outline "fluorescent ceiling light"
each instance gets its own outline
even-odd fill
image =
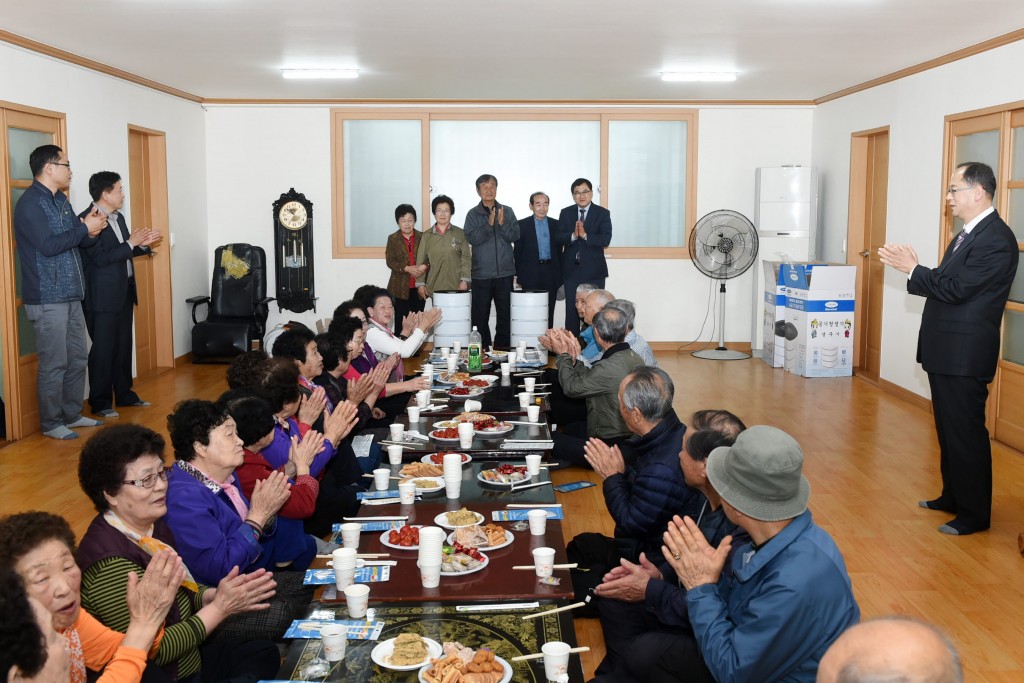
[[[286,79],[351,79],[358,78],[359,74],[359,69],[282,69],[282,76]]]
[[[670,82],[728,82],[735,81],[737,77],[736,72],[661,72],[661,77],[663,81]]]

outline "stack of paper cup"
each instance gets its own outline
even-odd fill
[[[552,576],[555,551],[554,548],[546,547],[537,547],[532,552],[534,558],[535,570],[537,576],[543,578]]]
[[[442,559],[442,548],[445,535],[444,530],[438,527],[427,526],[420,529],[420,535],[419,554],[417,564],[421,573],[422,586],[426,588],[432,588],[439,586],[440,570]]]
[[[548,681],[556,682],[563,679],[566,675],[568,667],[570,645],[563,642],[552,641],[544,644],[541,649],[544,656],[543,658],[545,671],[545,676]]]
[[[460,442],[460,446],[465,449],[471,448],[473,444],[473,439],[475,430],[472,421],[458,424],[458,431]]]
[[[387,447],[389,463],[393,465],[398,465],[402,463],[403,446],[397,445],[391,445]]]
[[[365,584],[352,584],[344,589],[348,613],[351,618],[361,618],[365,617],[368,606],[368,595],[371,589]]]
[[[333,565],[337,587],[340,591],[353,584],[356,567],[356,548],[338,548],[332,553]]]
[[[529,454],[525,456],[525,461],[528,473],[533,477],[538,476],[540,472],[540,466],[542,458],[541,454]]]
[[[443,466],[443,473],[445,478],[462,478],[462,455],[459,453],[445,453],[442,460]]]
[[[398,487],[400,495],[400,503],[403,505],[407,505],[414,504],[416,493],[416,486],[414,481],[401,482]]]
[[[545,534],[547,518],[547,511],[542,509],[532,509],[527,512],[527,516],[530,528],[531,535],[537,536],[541,536]]]
[[[343,546],[345,548],[357,549],[359,544],[361,529],[361,525],[356,522],[348,522],[341,525],[341,530]]]
[[[446,362],[446,366],[449,373],[457,371],[458,365],[459,357],[457,353],[452,353],[447,357]]]
[[[373,470],[374,481],[377,490],[384,491],[388,490],[390,483],[390,477],[391,471],[387,468],[378,468]]]

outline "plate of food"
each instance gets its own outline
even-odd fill
[[[443,470],[441,467],[432,465],[424,462],[414,462],[403,465],[400,471],[400,475],[404,477],[427,478],[443,478]]]
[[[445,488],[443,476],[432,476],[430,477],[419,477],[411,478],[416,487],[416,491],[421,494],[428,494],[437,492]],[[403,483],[410,479],[406,479],[398,483]]]
[[[460,438],[458,432],[457,427],[450,427],[448,428],[436,429],[430,432],[429,436],[437,441],[444,442],[458,442]]]
[[[439,526],[449,529],[454,529],[481,524],[485,519],[483,515],[479,513],[471,511],[463,507],[460,510],[441,513],[434,518],[434,523]]]
[[[381,543],[388,547],[401,550],[414,550],[419,548],[419,531],[423,525],[406,525],[396,529],[389,530],[383,532],[380,537]]]
[[[491,421],[496,419],[493,415],[477,412],[464,412],[454,418],[453,421],[457,423],[473,422],[475,426],[479,422]]]
[[[492,383],[478,377],[474,377],[463,381],[457,384],[455,388],[480,389],[484,394],[492,389]]]
[[[509,662],[497,656],[488,647],[475,650],[463,646],[459,643],[446,642],[443,646],[443,657],[432,659],[430,664],[421,668],[419,672],[419,683],[448,683],[455,680],[476,683],[509,683],[512,678],[513,669]]]
[[[496,524],[490,523],[483,526],[478,525],[456,529],[446,538],[449,545],[459,544],[465,547],[475,548],[485,553],[490,550],[496,550],[510,545],[514,540],[514,533]]]
[[[481,395],[486,392],[483,388],[474,386],[475,387],[458,386],[458,385],[449,389],[446,393],[450,398],[458,400],[463,400],[476,397]]]
[[[443,461],[444,455],[454,453],[450,451],[438,451],[438,452],[426,455],[421,458],[421,462],[443,467]],[[472,461],[472,457],[465,453],[458,453],[461,457],[461,463],[464,465]],[[443,478],[442,480],[442,487],[443,485]]]
[[[451,577],[467,575],[481,571],[489,565],[489,558],[477,549],[467,547],[457,544],[444,546],[442,550],[442,563],[440,573],[442,577]]]
[[[485,469],[480,471],[477,476],[478,480],[484,483],[499,486],[511,486],[528,481],[533,477],[524,466],[519,466],[508,464],[502,464],[497,467],[492,469]]]
[[[382,642],[376,645],[371,652],[371,659],[380,666],[388,669],[400,671],[409,671],[421,668],[443,654],[443,647],[434,640],[411,633],[403,633],[397,637]]]
[[[469,379],[473,376],[470,373],[462,371],[456,371],[450,372],[446,371],[438,374],[436,379],[440,383],[453,385],[465,380]]]
[[[477,435],[491,436],[505,434],[510,432],[515,428],[512,424],[495,419],[491,419],[474,422],[474,429]]]

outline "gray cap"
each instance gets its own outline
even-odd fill
[[[802,475],[803,453],[795,439],[777,428],[768,426],[753,426],[741,432],[732,446],[715,448],[707,459],[707,475],[711,484],[723,499],[746,516],[762,521],[780,521],[797,517],[806,510],[810,492],[809,481]]]

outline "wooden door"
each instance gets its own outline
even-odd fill
[[[878,256],[878,248],[885,244],[889,149],[889,132],[886,128],[854,135],[851,150],[850,213],[847,263],[858,266],[857,279],[858,294],[855,333],[855,362],[859,374],[873,381],[878,381],[880,374],[883,288],[884,284],[884,268]]]
[[[46,144],[55,144],[65,149],[64,116],[53,112],[0,105],[3,133],[0,140],[0,169],[3,191],[0,195],[0,314],[0,343],[2,347],[4,415],[8,438],[15,440],[39,431],[37,392],[38,357],[36,353],[34,329],[26,317],[21,295],[21,270],[16,248],[13,221],[14,208],[33,180],[29,165],[29,155],[36,147]]]
[[[135,313],[135,376],[146,377],[173,366],[173,344],[171,328],[171,305],[168,221],[166,179],[165,137],[163,133],[129,125],[129,165],[128,194],[131,229],[154,228],[164,234],[163,240],[153,246],[153,257],[135,259],[134,266],[139,301]]]

